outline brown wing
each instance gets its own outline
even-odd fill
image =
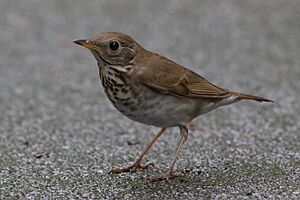
[[[171,94],[178,96],[184,96],[194,98],[200,98],[215,99],[217,100],[231,96],[230,92],[217,86],[216,86],[209,82],[201,76],[192,71],[185,68],[168,59],[157,54],[153,54],[143,66],[138,66],[135,75],[138,80],[145,85],[158,92]]]

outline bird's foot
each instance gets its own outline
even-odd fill
[[[164,180],[169,181],[171,179],[178,177],[182,177],[184,174],[180,172],[168,171],[168,172],[162,175],[152,176],[151,175],[150,180],[151,182],[164,181]]]
[[[150,167],[150,166],[154,166],[154,164],[152,163],[148,163],[144,165],[143,166],[140,162],[136,162],[131,165],[127,167],[123,167],[121,168],[117,167],[113,167],[111,171],[112,174],[118,174],[128,172],[133,173],[139,171],[141,171]]]

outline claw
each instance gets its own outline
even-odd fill
[[[147,169],[151,166],[155,166],[154,165],[153,163],[148,163],[144,165],[140,164],[139,162],[135,162],[135,163],[127,167],[120,168],[118,167],[113,167],[111,171],[112,174],[118,174],[127,172],[134,173],[138,171],[141,171]]]

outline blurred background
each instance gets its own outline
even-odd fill
[[[1,0],[0,5],[0,167],[0,199],[63,199],[68,198],[91,199],[138,199],[142,198],[181,199],[254,197],[259,198],[300,198],[300,144],[299,121],[300,105],[298,100],[300,92],[300,2],[296,0],[222,0],[153,1],[141,0],[128,1],[96,0],[83,1],[79,0]],[[179,136],[178,129],[171,129],[161,139],[146,159],[154,161],[157,167],[141,173],[112,176],[108,173],[113,165],[123,166],[133,161],[154,135],[157,129],[130,121],[115,110],[105,97],[100,84],[96,62],[89,51],[74,44],[71,40],[89,38],[97,32],[117,31],[130,35],[147,49],[157,52],[197,72],[219,86],[266,97],[275,100],[274,105],[243,102],[216,110],[195,120],[190,137],[183,150],[177,168],[187,176],[174,182],[150,184],[147,180],[147,176],[165,172],[172,158]]]

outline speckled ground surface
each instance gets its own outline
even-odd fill
[[[47,1],[33,0],[1,0],[0,5],[0,150],[0,199],[211,199],[266,199],[300,199],[300,102],[300,2],[296,0],[259,0],[241,1],[237,0],[151,1],[111,1],[51,0]],[[190,137],[183,150],[177,166],[178,170],[185,173],[185,177],[168,182],[150,183],[146,177],[164,172],[168,167],[180,135],[177,129],[169,129],[145,159],[155,163],[155,167],[135,174],[108,175],[112,166],[121,166],[133,161],[159,129],[130,121],[117,112],[109,103],[100,87],[96,62],[88,51],[73,44],[73,39],[90,37],[96,32],[117,31],[132,35],[146,48],[160,53],[201,74],[214,83],[224,87],[264,96],[275,100],[275,104],[262,104],[246,101],[219,109],[196,119]]]

